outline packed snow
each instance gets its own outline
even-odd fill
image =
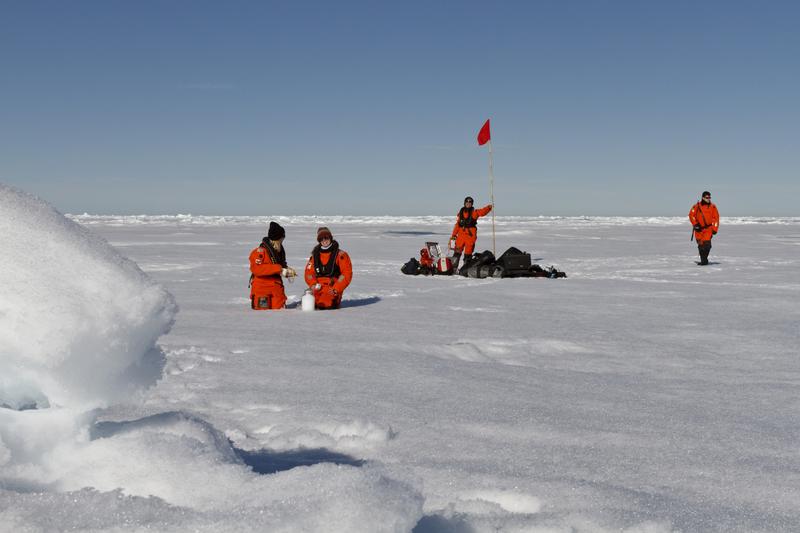
[[[0,404],[13,408],[58,406],[84,408],[105,407],[136,389],[152,384],[160,377],[163,355],[155,344],[156,339],[169,330],[177,310],[173,297],[151,280],[132,262],[121,255],[100,237],[69,220],[36,198],[0,185],[0,230],[3,251],[0,261],[3,282],[0,286],[0,315],[3,319],[0,329]]]
[[[447,242],[455,216],[373,217],[62,216],[38,199],[0,187],[0,273],[0,500],[0,530],[5,531],[282,531],[547,532],[796,531],[800,522],[799,391],[800,218],[724,217],[707,267],[700,267],[686,217],[497,217],[497,251],[513,246],[532,252],[534,262],[566,271],[568,279],[485,279],[404,276],[398,269],[429,240]],[[304,287],[300,280],[287,284],[288,310],[255,313],[249,309],[247,257],[273,219],[285,226],[288,263],[300,270],[309,256],[317,225],[327,225],[353,260],[354,277],[339,311],[305,313],[297,306]],[[491,220],[480,220],[478,249],[491,248]]]

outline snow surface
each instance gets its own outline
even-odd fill
[[[171,330],[156,343],[164,357],[163,378],[143,393],[120,395],[88,411],[82,395],[63,395],[62,407],[0,411],[0,530],[316,531],[539,532],[798,531],[800,524],[800,418],[799,307],[800,218],[723,218],[708,267],[695,266],[696,250],[686,218],[498,217],[497,249],[513,246],[531,251],[535,262],[567,271],[568,279],[489,279],[403,276],[398,269],[430,239],[445,243],[453,222],[450,217],[98,217],[71,216],[107,240],[174,296],[181,309]],[[286,225],[288,262],[297,269],[305,264],[317,225],[328,224],[354,263],[354,277],[340,311],[304,313],[297,308],[303,283],[286,285],[291,309],[275,312],[251,312],[247,295],[247,254],[261,239],[271,218]],[[60,376],[49,361],[64,352],[43,352],[30,324],[16,337],[8,319],[47,310],[26,298],[28,287],[3,284],[2,365],[8,356],[35,366],[28,379],[54,404],[55,394],[41,385]],[[61,275],[77,303],[39,322],[55,348],[72,345],[74,324],[95,316],[112,321],[113,311],[95,296],[118,281],[101,277],[82,288],[82,267]],[[2,259],[2,273],[19,275],[31,252],[64,240],[60,255],[77,260],[90,248],[79,231],[63,221],[64,238],[49,238],[46,231]],[[4,189],[1,235],[49,227],[55,216],[43,208],[27,219],[6,216],[11,201]],[[96,348],[104,359],[127,360],[97,326],[97,342],[77,345]],[[81,382],[114,378],[115,365],[83,371]],[[480,221],[479,249],[491,247],[491,223]],[[157,322],[168,317],[155,305],[139,319]],[[112,271],[119,262],[103,254],[98,261]],[[120,332],[120,341],[141,339],[139,331]]]

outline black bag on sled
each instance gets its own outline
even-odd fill
[[[531,264],[531,257],[529,253],[521,251],[515,247],[511,247],[496,260],[491,251],[485,251],[472,257],[459,270],[459,274],[466,277],[482,279],[487,277],[502,278],[534,277],[557,278],[565,278],[566,274],[551,266],[543,268],[537,264]]]
[[[527,272],[531,267],[531,257],[530,253],[524,252],[514,247],[509,247],[497,260],[497,265],[503,268],[506,273],[517,272]]]
[[[485,267],[493,266],[495,262],[495,258],[491,251],[486,250],[483,252],[472,256],[459,270],[460,275],[473,278],[483,278],[491,276],[494,269],[492,268],[482,268]]]

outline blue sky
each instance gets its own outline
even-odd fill
[[[488,203],[488,155],[474,140],[486,117],[492,120],[496,202],[499,215],[684,215],[703,189],[710,189],[723,215],[800,215],[800,66],[800,2],[601,1],[435,2],[48,1],[4,1],[0,21],[0,180],[41,196],[66,213],[312,214],[454,214],[466,194]]]

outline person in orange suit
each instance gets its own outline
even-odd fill
[[[477,219],[486,215],[491,211],[493,206],[490,204],[482,208],[478,209],[473,208],[474,200],[469,196],[464,199],[464,206],[459,210],[456,223],[451,236],[450,246],[454,251],[453,260],[453,270],[457,269],[462,253],[467,261],[473,252],[477,238]]]
[[[697,243],[700,257],[700,265],[708,265],[708,258],[711,248],[711,239],[717,234],[719,227],[719,213],[716,205],[711,202],[711,195],[709,191],[703,191],[701,200],[692,207],[688,215],[689,219],[693,226],[693,235]]]
[[[285,237],[285,229],[275,222],[270,222],[268,234],[257,248],[251,251],[249,258],[251,275],[250,291],[251,308],[255,310],[282,309],[285,305],[286,297],[281,276],[291,279],[296,276],[296,271],[287,265],[285,251],[282,244]]]
[[[313,249],[305,269],[305,281],[314,294],[316,309],[339,309],[343,293],[352,280],[352,265],[349,255],[344,250],[340,249],[337,241],[333,239],[331,231],[326,227],[320,227],[317,231],[317,239],[318,245]]]

